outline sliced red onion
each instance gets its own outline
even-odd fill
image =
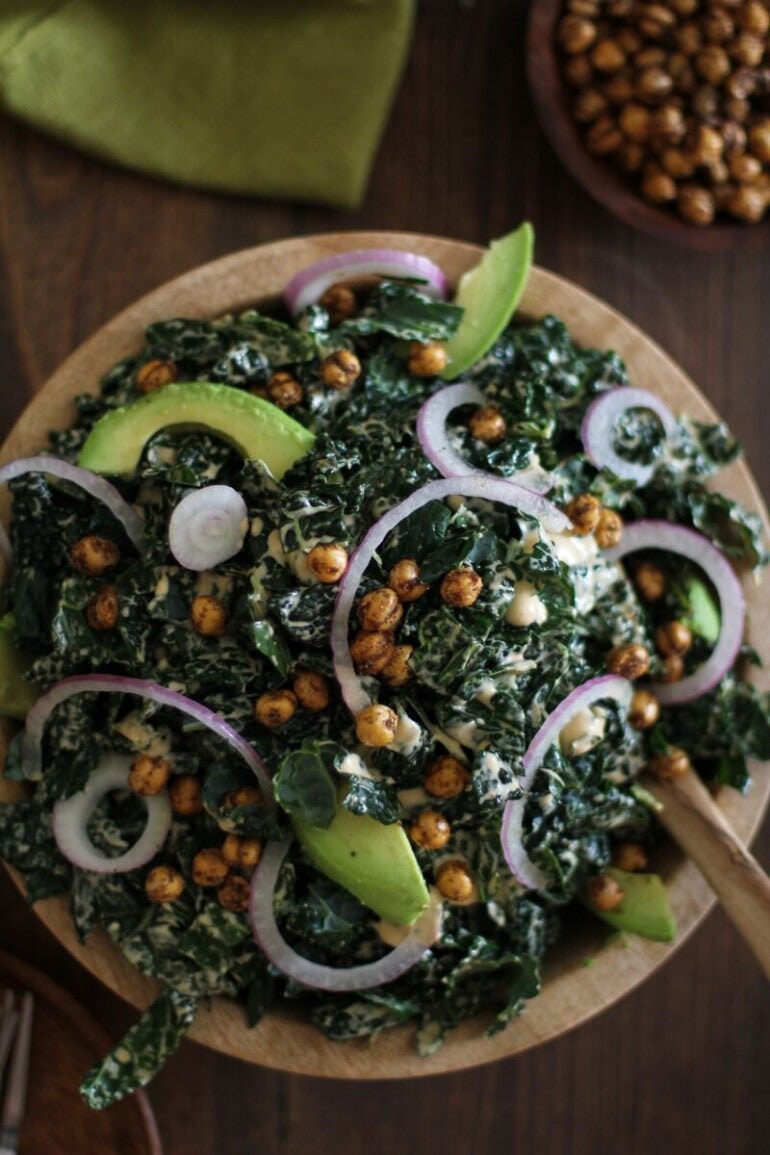
[[[448,295],[449,283],[441,268],[427,257],[407,251],[391,249],[361,249],[328,256],[317,261],[295,274],[288,283],[283,294],[285,303],[292,314],[296,315],[319,298],[332,284],[359,276],[378,275],[383,277],[416,279],[425,282],[424,289],[431,295],[444,298]]]
[[[612,698],[628,709],[634,689],[631,682],[616,675],[603,675],[590,680],[573,690],[546,718],[528,747],[522,759],[524,775],[518,779],[524,793],[521,797],[507,801],[503,811],[501,840],[504,857],[514,877],[525,889],[536,890],[548,889],[549,878],[529,857],[523,845],[523,817],[528,798],[527,794],[547,753],[563,729],[582,710],[601,700]]]
[[[446,425],[449,414],[459,406],[467,404],[482,406],[486,404],[486,398],[477,386],[469,382],[459,382],[440,389],[425,401],[418,412],[416,428],[418,439],[425,455],[443,477],[451,477],[472,475],[491,476],[488,472],[473,466],[456,452],[451,445]],[[543,469],[532,468],[520,471],[509,479],[538,493],[546,493],[552,487],[552,479]]]
[[[743,641],[745,622],[745,601],[740,582],[727,558],[711,541],[695,530],[662,520],[642,520],[626,525],[619,545],[602,552],[613,562],[639,550],[663,550],[688,559],[700,567],[714,585],[720,602],[721,630],[715,647],[706,661],[693,673],[676,682],[665,684],[651,682],[649,688],[663,705],[674,705],[689,702],[714,689],[733,666]]]
[[[433,892],[428,906],[412,926],[403,942],[380,959],[373,962],[342,968],[331,967],[314,962],[298,954],[284,939],[277,924],[274,911],[274,895],[281,867],[293,839],[289,838],[281,842],[267,844],[252,879],[250,898],[249,917],[255,941],[272,964],[286,976],[310,988],[332,992],[340,992],[370,989],[393,981],[417,963],[439,936],[441,927],[441,901]]]
[[[183,497],[171,514],[168,530],[170,550],[180,565],[187,569],[200,572],[213,567],[229,559],[240,551],[248,528],[248,513],[246,503],[238,491],[228,485],[211,485],[201,489],[193,490]]]
[[[124,499],[114,485],[91,471],[51,455],[40,454],[35,456],[19,459],[0,468],[0,485],[28,473],[45,473],[76,485],[105,505],[121,524],[130,540],[141,555],[145,549],[143,520],[133,507]]]
[[[108,857],[94,845],[88,834],[88,823],[97,805],[106,794],[112,791],[129,789],[128,779],[132,758],[111,751],[104,755],[83,789],[65,800],[57,801],[53,808],[53,833],[58,847],[63,856],[80,869],[102,874],[124,873],[144,865],[161,849],[172,823],[172,807],[166,790],[149,797],[139,796],[147,811],[147,821],[142,833],[132,847],[120,856]]]
[[[676,419],[666,404],[658,397],[646,390],[636,387],[622,386],[601,394],[589,405],[582,422],[580,434],[587,457],[597,469],[608,468],[618,477],[631,480],[642,486],[648,483],[654,472],[654,465],[634,463],[618,455],[613,448],[613,431],[619,416],[631,409],[647,409],[653,411],[660,419],[667,437],[672,437],[676,428]]]
[[[346,571],[340,582],[332,620],[330,640],[335,672],[343,698],[351,712],[355,714],[370,704],[370,698],[360,677],[354,668],[348,644],[349,619],[358,587],[369,563],[380,544],[401,521],[430,502],[457,496],[485,499],[515,508],[523,514],[538,519],[550,532],[562,532],[571,525],[566,515],[543,496],[513,482],[487,474],[478,474],[432,481],[415,490],[410,496],[383,514],[368,531],[350,558]]]
[[[109,674],[87,674],[68,677],[57,683],[38,699],[27,715],[22,744],[22,763],[24,775],[28,780],[38,780],[42,775],[42,742],[45,725],[53,709],[74,694],[107,692],[134,695],[177,710],[209,729],[225,741],[250,767],[258,780],[267,804],[272,804],[273,793],[271,780],[259,755],[220,715],[192,699],[152,681]]]

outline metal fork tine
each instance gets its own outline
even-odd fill
[[[33,1006],[33,995],[26,991],[22,997],[17,1035],[10,1067],[0,1122],[0,1155],[17,1155],[19,1134],[24,1114],[29,1067]]]
[[[6,990],[3,1002],[2,1012],[0,1012],[0,1079],[4,1072],[18,1020],[18,1014],[14,1007],[14,996],[10,990]]]

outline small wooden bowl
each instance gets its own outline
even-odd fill
[[[385,1079],[429,1075],[468,1068],[520,1053],[580,1025],[627,994],[672,956],[714,904],[714,897],[698,870],[670,845],[655,860],[655,867],[665,878],[679,930],[677,942],[669,946],[630,936],[624,942],[596,920],[580,913],[571,918],[560,944],[548,956],[542,993],[530,1002],[524,1015],[499,1034],[484,1037],[487,1015],[462,1025],[435,1055],[421,1059],[416,1053],[410,1026],[384,1032],[376,1041],[331,1042],[312,1026],[298,1009],[282,1005],[269,1013],[255,1029],[248,1029],[241,1006],[221,997],[200,1008],[191,1036],[218,1051],[270,1068],[301,1074],[354,1079]],[[69,357],[21,416],[0,453],[4,462],[42,449],[49,429],[67,427],[74,419],[73,398],[87,388],[96,393],[101,375],[116,362],[140,348],[145,327],[154,321],[174,316],[213,317],[277,297],[292,274],[323,256],[355,248],[399,248],[425,254],[440,264],[452,283],[480,258],[479,247],[431,236],[393,233],[341,233],[280,241],[233,254],[192,271],[149,294],[112,320]],[[531,272],[519,314],[534,319],[552,312],[562,317],[577,343],[614,349],[626,360],[635,383],[659,393],[675,411],[686,411],[699,421],[715,421],[717,415],[680,368],[639,329],[598,299],[557,276],[536,268]],[[77,941],[65,896],[39,902],[34,910],[70,953],[97,977],[138,1009],[146,1007],[157,992],[157,984],[139,973],[101,930],[94,933],[84,945]],[[753,766],[754,788],[746,798],[731,790],[720,791],[719,805],[740,838],[748,843],[757,831],[770,797],[770,776],[767,765]],[[744,587],[749,610],[749,641],[767,660],[770,640],[761,627],[770,619],[770,586],[756,584],[747,574]],[[754,510],[769,526],[760,494],[745,465],[737,462],[719,476],[720,489]],[[0,779],[0,802],[15,797],[18,785]],[[751,679],[767,678],[763,671],[750,670]]]
[[[702,227],[689,224],[678,217],[674,210],[656,206],[642,198],[629,179],[609,162],[593,156],[588,151],[569,109],[569,93],[562,76],[555,35],[556,26],[563,8],[563,0],[534,0],[531,6],[527,35],[527,68],[529,87],[541,127],[561,162],[571,175],[593,198],[625,223],[663,240],[702,251],[723,251],[737,249],[755,249],[770,244],[770,215],[757,224],[721,222]]]

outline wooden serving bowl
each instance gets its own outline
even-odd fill
[[[290,1007],[272,1010],[255,1029],[248,1029],[241,1006],[223,997],[200,1009],[191,1037],[216,1050],[267,1067],[295,1073],[358,1079],[410,1077],[464,1069],[521,1052],[581,1024],[631,991],[672,955],[711,908],[715,899],[695,867],[669,845],[654,864],[666,880],[679,929],[678,942],[667,946],[631,936],[622,942],[589,916],[576,915],[548,959],[542,993],[528,1005],[526,1013],[501,1033],[484,1038],[484,1017],[462,1025],[433,1057],[418,1058],[409,1026],[382,1033],[374,1045],[367,1041],[330,1042]],[[352,248],[392,246],[425,254],[440,264],[452,282],[481,256],[477,246],[429,236],[393,233],[341,233],[281,241],[239,252],[198,268],[151,293],[113,319],[70,356],[23,413],[2,449],[3,462],[41,449],[50,428],[67,426],[74,419],[73,397],[85,389],[96,390],[103,371],[138,348],[146,325],[169,316],[212,317],[277,297],[291,274],[323,256]],[[699,420],[714,421],[717,415],[680,368],[640,330],[598,299],[558,277],[536,267],[529,280],[519,314],[533,319],[552,312],[563,318],[578,343],[615,349],[625,358],[635,383],[659,393],[675,411],[686,411]],[[140,974],[102,932],[95,932],[84,946],[77,941],[65,897],[38,902],[34,910],[63,945],[93,974],[138,1009],[148,1006],[157,991],[156,983]],[[721,791],[718,802],[739,836],[748,842],[757,831],[770,795],[770,775],[766,766],[756,766],[754,788],[746,798],[729,789]],[[720,488],[756,511],[768,525],[760,493],[746,468],[738,462],[720,475]],[[745,581],[750,615],[749,641],[767,658],[768,641],[756,628],[770,613],[768,587]],[[0,779],[0,799],[9,800],[17,786]]]
[[[540,125],[556,154],[571,176],[599,203],[627,224],[666,241],[705,251],[760,248],[770,244],[770,215],[756,225],[725,221],[702,227],[689,224],[680,218],[674,210],[656,206],[636,192],[632,182],[609,161],[593,156],[587,149],[569,107],[569,90],[562,77],[555,30],[563,9],[563,0],[532,0],[527,31],[526,62],[529,87]]]

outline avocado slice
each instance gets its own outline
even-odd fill
[[[35,685],[26,679],[25,675],[34,660],[17,649],[13,637],[13,615],[6,615],[0,622],[0,715],[7,717],[23,720],[39,695],[39,690]]]
[[[385,825],[366,815],[358,815],[339,805],[330,824],[327,828],[315,827],[296,817],[292,818],[295,833],[310,860],[318,870],[348,890],[384,920],[401,924],[411,924],[419,917],[429,902],[429,893],[407,835],[400,823]]]
[[[613,911],[602,911],[584,898],[585,905],[597,916],[617,929],[656,941],[673,942],[677,932],[675,921],[671,911],[665,886],[659,875],[650,873],[635,873],[608,866],[603,872],[614,878],[624,892],[623,902]]]
[[[108,411],[97,421],[82,447],[78,461],[81,466],[103,475],[130,477],[134,474],[147,441],[163,428],[182,427],[209,431],[231,444],[246,458],[263,460],[278,479],[313,446],[314,436],[310,431],[268,401],[231,386],[197,381],[193,382],[174,382],[125,406]]]
[[[706,583],[697,576],[689,576],[685,583],[684,595],[688,610],[685,620],[692,632],[711,644],[715,644],[719,638],[721,630],[721,617],[719,608]]]

